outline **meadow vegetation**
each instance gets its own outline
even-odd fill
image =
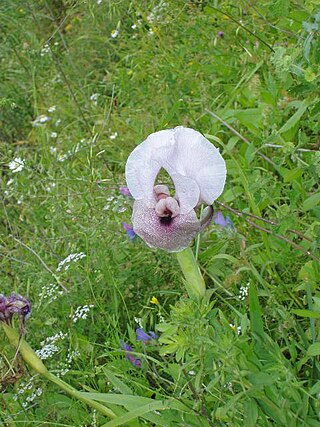
[[[26,339],[52,373],[112,410],[116,416],[113,420],[52,384],[21,361],[0,329],[0,424],[4,426],[148,426],[319,427],[320,365],[319,218],[320,132],[320,8],[317,0],[274,1],[94,0],[8,0],[1,2],[0,77],[0,293],[8,295],[13,291],[31,299],[33,313],[28,321]],[[122,225],[131,221],[131,200],[118,190],[125,185],[124,168],[129,152],[151,132],[180,125],[196,128],[218,147],[226,160],[228,173],[225,190],[214,207],[232,221],[225,225],[213,223],[193,245],[211,299],[198,303],[187,297],[177,259],[173,254],[148,248],[139,238],[130,239]],[[157,333],[149,339],[137,340],[136,328]]]

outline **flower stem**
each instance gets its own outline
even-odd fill
[[[37,372],[55,384],[72,396],[95,409],[104,415],[112,419],[116,417],[113,411],[105,406],[93,400],[86,397],[80,392],[56,376],[49,372],[39,357],[26,341],[20,336],[17,330],[3,323],[1,324],[12,346],[19,351],[25,362]]]
[[[206,289],[205,283],[196,260],[191,249],[187,248],[182,251],[177,253],[177,258],[182,271],[186,281],[185,285],[188,293],[189,297],[193,299],[197,299],[201,298],[205,295]]]

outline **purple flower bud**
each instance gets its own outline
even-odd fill
[[[137,327],[136,332],[137,341],[142,341],[146,344],[152,340],[153,339],[157,339],[158,337],[153,331],[149,331],[149,334],[145,332],[142,328],[138,328]]]
[[[13,293],[8,297],[3,296],[5,295],[0,294],[0,321],[3,321],[10,325],[14,314],[18,314],[20,318],[21,324],[21,328],[24,328],[27,320],[31,314],[31,303],[26,299],[20,295]]]
[[[124,222],[123,223],[122,222],[123,226],[123,227],[126,232],[126,233],[130,240],[133,240],[135,238],[136,234],[134,231],[132,226]]]
[[[119,187],[119,190],[121,194],[128,197],[132,197],[132,196],[128,188],[129,187]]]
[[[224,32],[223,31],[219,31],[218,34],[219,37],[222,38],[224,37]]]
[[[121,340],[120,343],[121,348],[125,351],[125,355],[127,359],[128,360],[134,365],[132,366],[141,367],[141,363],[140,359],[135,358],[133,354],[132,355],[133,349],[133,348],[125,342],[126,341]]]

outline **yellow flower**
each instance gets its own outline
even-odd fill
[[[158,300],[154,295],[150,301],[151,304],[159,305],[159,301]]]

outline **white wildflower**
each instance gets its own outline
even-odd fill
[[[50,107],[49,106],[48,111],[49,113],[54,112],[56,109],[56,105],[54,105]]]
[[[42,48],[40,52],[40,56],[42,56],[42,57],[48,54],[49,52],[50,54],[50,48],[49,44],[46,43],[43,48]]]
[[[90,96],[90,100],[95,103],[97,102],[98,98],[100,95],[99,93],[94,93]]]
[[[81,259],[87,256],[82,252],[79,253],[72,253],[59,263],[59,264],[56,270],[57,272],[61,271],[64,266],[65,271],[66,270],[68,269],[71,262],[76,262]]]
[[[10,170],[14,173],[16,173],[22,171],[25,165],[25,160],[20,158],[21,157],[16,157],[15,159],[10,162],[9,162],[8,166]]]
[[[68,158],[67,154],[62,154],[60,153],[57,158],[57,159],[59,162],[63,162]]]
[[[111,31],[111,36],[112,38],[116,38],[119,34],[119,30],[117,29],[115,29]]]
[[[39,296],[40,300],[47,300],[48,302],[48,304],[50,304],[54,301],[60,296],[63,295],[63,292],[60,287],[56,284],[54,284],[50,283],[49,285],[45,286],[42,287]]]
[[[50,137],[54,139],[57,138],[58,135],[57,132],[51,132]]]
[[[38,350],[36,350],[36,353],[41,360],[45,360],[52,357],[53,355],[59,351],[59,349],[56,345],[52,344],[48,344]]]
[[[32,125],[35,127],[39,127],[43,125],[50,120],[50,119],[51,118],[44,114],[43,114],[39,116],[32,122]]]
[[[94,307],[95,306],[91,304],[91,305],[78,306],[76,309],[74,314],[69,316],[72,320],[75,324],[78,320],[83,319],[83,320],[87,319],[90,309]]]
[[[49,150],[51,154],[55,154],[57,151],[57,147],[50,146]]]
[[[7,186],[9,186],[15,181],[13,179],[9,179],[7,183]]]
[[[118,134],[119,133],[116,132],[112,133],[109,137],[111,140],[113,140],[117,138]]]
[[[238,297],[240,301],[244,301],[248,295],[248,292],[250,283],[248,282],[246,286],[241,286],[239,292],[239,297]]]
[[[134,317],[134,321],[137,323],[140,328],[144,327],[142,325],[142,318],[138,317]]]

